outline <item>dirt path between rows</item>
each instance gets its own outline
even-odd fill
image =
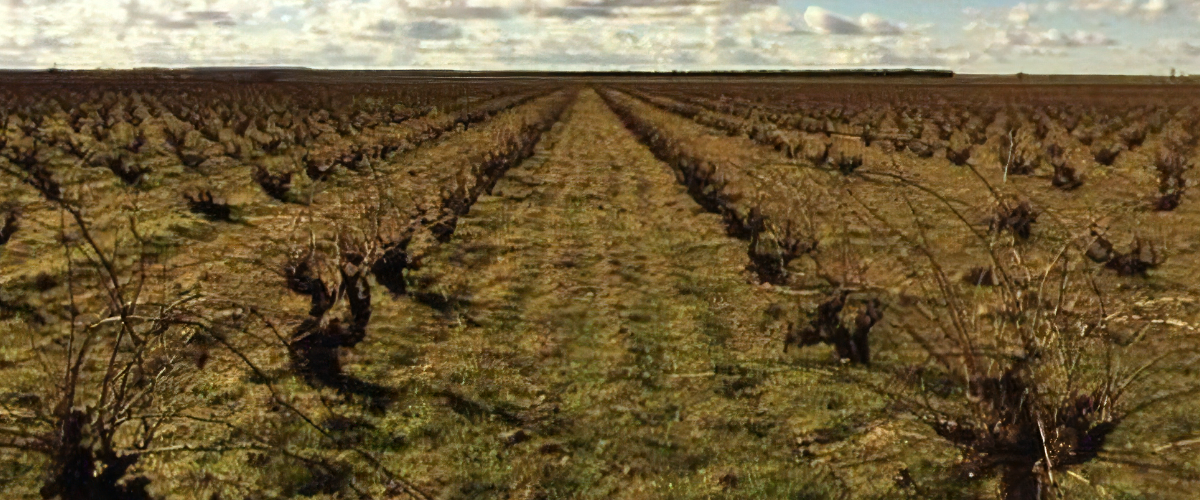
[[[453,240],[425,257],[426,266],[414,278],[455,306],[446,323],[427,322],[422,364],[393,375],[427,388],[403,410],[413,419],[407,435],[427,437],[396,458],[398,466],[434,480],[451,497],[552,498],[628,498],[699,497],[729,490],[750,497],[783,497],[833,483],[821,467],[797,466],[793,443],[806,432],[852,423],[865,404],[836,383],[815,383],[822,374],[796,366],[781,354],[782,334],[769,310],[777,296],[750,283],[744,243],[726,236],[718,216],[704,212],[675,181],[669,169],[637,142],[593,91],[586,90],[543,140],[536,155],[511,171],[461,219]]]

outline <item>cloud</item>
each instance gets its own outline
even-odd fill
[[[292,65],[338,68],[568,69],[589,70],[677,70],[906,66],[939,67],[970,71],[1122,71],[1166,73],[1167,68],[1200,69],[1200,45],[1166,24],[1192,22],[1200,0],[1079,0],[1033,1],[1005,0],[1002,6],[964,9],[911,10],[929,19],[904,19],[908,25],[870,13],[846,15],[812,5],[772,0],[260,0],[0,0],[0,66],[70,68],[220,65]],[[1166,32],[1180,33],[1176,42],[1156,45]],[[894,0],[916,6],[920,0]]]
[[[803,17],[808,26],[818,33],[827,34],[860,34],[864,32],[864,28],[855,21],[845,16],[831,12],[818,6],[811,6],[806,9]]]
[[[859,34],[872,34],[889,35],[902,33],[906,29],[903,24],[890,21],[870,13],[865,13],[857,20],[827,10],[818,6],[809,6],[804,13],[803,17],[808,26],[817,33],[850,35]]]
[[[860,18],[859,23],[867,32],[877,34],[898,34],[903,32],[905,28],[903,24],[893,22],[882,18],[874,14],[868,13],[864,13]]]
[[[821,52],[825,55],[824,60],[813,61],[815,65],[842,67],[916,67],[937,68],[960,67],[976,59],[978,54],[959,46],[945,45],[927,36],[905,36],[901,37],[829,37],[820,39]]]
[[[722,13],[750,13],[760,8],[776,5],[778,0],[401,0],[407,12],[415,16],[449,19],[499,19],[551,17],[575,20],[593,17],[604,18],[633,17],[670,17],[703,16]]]
[[[202,23],[212,23],[218,26],[233,26],[237,24],[229,12],[222,11],[189,11],[163,15],[159,14],[144,14],[145,19],[153,19],[157,27],[168,29],[186,29],[195,28]]]
[[[1098,15],[1051,2],[1021,4],[988,10],[983,9],[967,12],[961,38],[963,46],[969,48],[974,55],[971,59],[955,66],[957,72],[1005,72],[1088,74],[1153,73],[1164,74],[1170,66],[1138,54],[1140,48],[1149,43],[1145,38],[1156,22],[1145,19],[1105,19],[1112,14]],[[1113,34],[1120,34],[1118,41]]]
[[[1143,11],[1153,15],[1157,15],[1166,11],[1170,8],[1170,4],[1165,0],[1148,0],[1147,2],[1139,7]]]
[[[1200,65],[1200,43],[1189,40],[1173,38],[1156,41],[1154,45],[1143,50],[1141,56],[1159,63],[1164,67],[1175,68],[1190,68],[1190,72],[1194,74],[1199,73]]]
[[[1104,11],[1121,14],[1125,14],[1134,11],[1137,4],[1135,0],[1075,0],[1070,7],[1074,10],[1093,11]]]
[[[410,37],[419,40],[450,40],[462,37],[462,30],[459,26],[440,21],[416,21],[408,24],[405,30],[406,34]]]
[[[1066,34],[1056,29],[1039,30],[1026,27],[1013,27],[996,34],[993,45],[1000,47],[1068,47],[1112,45],[1116,42],[1102,33],[1079,30]]]
[[[1036,10],[1036,4],[1035,9],[1031,9],[1028,5],[1022,2],[1011,9],[1008,14],[1007,18],[1009,22],[1020,25],[1024,25],[1030,21],[1032,15],[1031,10]]]
[[[1170,0],[1123,0],[1075,0],[1069,6],[1070,10],[1089,12],[1099,12],[1112,14],[1125,17],[1137,17],[1153,19],[1174,8]]]
[[[413,16],[452,19],[507,19],[517,14],[521,6],[513,2],[465,2],[461,1],[449,2],[437,1],[410,0],[404,2],[407,12]]]

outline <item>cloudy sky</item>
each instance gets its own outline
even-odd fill
[[[324,68],[393,68],[579,70],[678,70],[868,68],[891,67],[943,68],[965,73],[1072,73],[1139,74],[1200,73],[1200,0],[1056,0],[1038,3],[1003,0],[824,0],[597,0],[0,0],[0,68],[100,68],[273,65]]]

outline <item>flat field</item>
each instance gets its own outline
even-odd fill
[[[744,499],[1191,499],[1200,483],[1200,200],[1192,189],[1200,156],[1200,85],[1183,80],[1083,81],[1066,78],[496,75],[278,72],[163,72],[0,75],[0,462],[3,497],[90,500],[167,498]]]

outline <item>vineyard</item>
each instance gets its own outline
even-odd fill
[[[558,498],[935,499],[1188,499],[1200,484],[1200,201],[1192,189],[1200,156],[1200,91],[1189,85],[1065,84],[871,78],[828,80],[496,76],[320,79],[165,78],[149,74],[0,77],[0,484],[6,498],[105,500],[268,498],[554,499]]]

